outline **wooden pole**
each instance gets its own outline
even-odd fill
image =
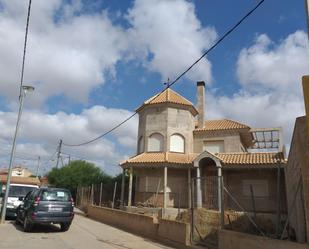
[[[117,182],[115,182],[114,189],[113,198],[112,205],[112,209],[114,209],[114,204],[116,192],[117,186]]]

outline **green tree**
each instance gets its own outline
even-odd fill
[[[103,171],[92,163],[80,160],[76,160],[65,166],[60,168],[53,168],[47,175],[49,183],[53,186],[57,187],[61,187],[70,189],[74,196],[76,190],[78,186],[89,186],[92,184],[97,184],[103,182],[108,184],[112,181],[112,177],[103,172]]]

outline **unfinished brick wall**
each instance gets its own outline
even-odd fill
[[[141,204],[146,206],[163,207],[163,185],[164,181],[163,168],[154,168],[152,169],[141,169],[135,170],[137,177],[135,197],[135,205]],[[168,169],[167,174],[167,207],[184,208],[188,207],[188,169]],[[159,188],[158,195],[156,192]],[[150,181],[150,177],[152,180]]]
[[[309,164],[308,159],[309,147],[308,137],[306,134],[306,117],[300,117],[296,119],[292,141],[288,160],[288,164],[286,168],[287,197],[290,216],[290,233],[293,237],[294,232],[298,242],[303,242],[308,241],[309,233]],[[298,186],[300,182],[301,186]],[[307,224],[307,230],[306,227],[306,222]],[[297,189],[299,191],[296,193]]]
[[[277,210],[277,169],[253,169],[247,170],[224,170],[223,174],[225,182],[225,186],[228,188],[231,193],[237,200],[246,211],[253,212],[253,206],[252,199],[249,193],[245,194],[244,191],[243,181],[246,180],[248,181],[253,180],[262,180],[268,183],[268,196],[258,196],[254,198],[256,211],[257,212],[275,213]],[[281,211],[283,214],[287,212],[285,188],[285,182],[284,173],[282,170],[281,175],[281,186],[280,190],[281,206]],[[241,211],[239,207],[228,197],[225,194],[225,208],[228,209],[238,210]]]

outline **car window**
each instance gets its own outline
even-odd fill
[[[65,202],[70,201],[71,197],[69,192],[65,190],[43,190],[41,194],[41,200],[44,201],[63,201]]]
[[[26,196],[26,194],[35,189],[36,189],[35,187],[27,186],[17,186],[13,185],[11,186],[10,187],[9,192],[9,196],[12,197],[21,197]]]

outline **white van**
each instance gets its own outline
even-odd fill
[[[8,198],[6,210],[6,216],[9,217],[16,217],[16,210],[19,205],[20,205],[27,193],[35,189],[36,189],[40,188],[36,185],[26,184],[18,184],[12,183],[11,185],[10,183],[10,188]],[[5,186],[3,186],[1,197],[5,196],[4,195]]]

